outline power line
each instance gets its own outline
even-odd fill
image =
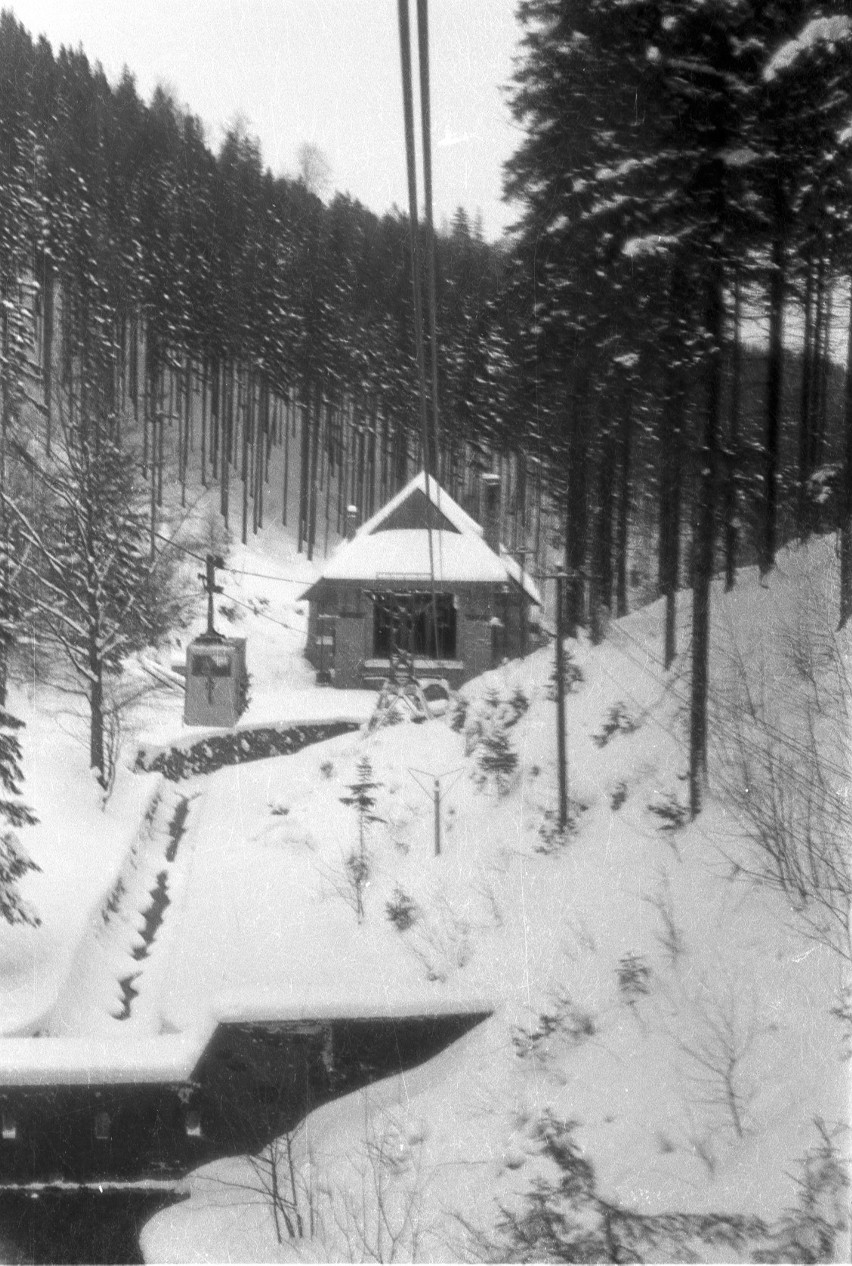
[[[297,633],[303,633],[303,630],[289,624],[260,610],[222,590],[222,596],[226,598],[231,602],[238,606],[242,607],[254,615],[265,619],[281,627]]]
[[[426,481],[427,499],[431,501],[429,480],[432,473],[430,458],[429,428],[427,408],[427,397],[418,240],[419,219],[418,213],[415,144],[414,136],[413,97],[409,11],[408,0],[398,0],[398,17],[407,177],[409,204],[409,228],[411,259],[411,275],[414,334],[419,387],[419,406],[423,455],[423,465]],[[436,658],[438,658],[438,617],[431,513],[427,510],[426,523]],[[425,13],[421,13],[420,32],[423,37]],[[437,451],[435,457],[435,476],[437,476]],[[423,47],[419,52],[423,59]]]
[[[303,578],[298,578],[283,576],[276,576],[271,574],[254,572],[231,566],[226,564],[221,570],[228,571],[235,575],[261,579],[297,585],[309,586],[312,582]]]
[[[206,558],[200,555],[177,542],[174,538],[169,538],[164,536],[158,532],[153,533],[155,538],[161,540],[168,546],[172,547],[202,563],[206,563]]]
[[[218,570],[224,570],[236,575],[307,586],[311,583],[303,578],[280,576],[275,576],[271,574],[254,572],[231,566],[224,563]],[[172,538],[168,538],[159,533],[155,532],[155,536],[169,545],[177,549],[201,563],[206,563],[206,557],[200,555]]]

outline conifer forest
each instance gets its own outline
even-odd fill
[[[283,1260],[288,1239],[306,1260],[443,1261],[841,1260],[849,1235],[848,1064],[852,1043],[848,732],[852,711],[852,14],[849,0],[500,0],[514,55],[500,98],[513,145],[499,172],[509,227],[490,236],[482,210],[432,196],[432,149],[473,154],[464,94],[429,118],[453,0],[420,0],[380,1],[364,48],[332,28],[352,19],[342,3],[322,19],[353,66],[393,48],[394,125],[409,177],[386,209],[339,190],[322,146],[293,134],[294,171],[278,172],[241,114],[217,133],[177,85],[143,92],[145,65],[109,77],[90,49],[56,44],[0,10],[0,1259],[49,1260],[26,1229],[39,1199],[83,1210],[127,1199],[127,1248],[66,1248],[67,1260]],[[254,8],[299,44],[276,7],[215,5],[222,49],[238,8],[256,43]],[[319,37],[301,91],[317,116],[326,47]]]
[[[517,225],[505,241],[488,243],[463,208],[434,237],[437,372],[441,426],[427,463],[453,495],[471,495],[480,471],[500,466],[509,536],[540,571],[548,542],[565,551],[569,629],[629,607],[631,574],[645,595],[666,595],[668,663],[675,654],[673,613],[680,584],[695,580],[696,779],[701,776],[707,737],[700,717],[710,578],[720,565],[733,585],[737,563],[754,560],[768,574],[780,542],[843,522],[841,620],[852,610],[852,453],[847,448],[852,388],[829,358],[829,340],[849,285],[850,33],[848,15],[805,0],[748,4],[526,0],[519,5],[521,44],[509,101],[523,137],[506,170],[506,194],[517,207]],[[273,178],[253,137],[236,124],[214,154],[198,121],[159,88],[146,105],[128,70],[114,87],[81,50],[53,49],[4,12],[0,26],[0,132],[2,136],[2,523],[6,646],[14,644],[16,621],[35,605],[97,690],[100,666],[151,625],[145,602],[126,598],[157,562],[157,519],[164,479],[218,485],[222,519],[243,538],[263,524],[270,452],[284,446],[284,481],[299,485],[298,538],[310,558],[327,526],[317,520],[318,488],[328,491],[337,533],[349,501],[368,514],[423,464],[413,343],[407,219],[397,208],[380,217],[343,194],[321,201],[309,178]],[[68,610],[98,583],[89,536],[124,554],[103,619]],[[97,509],[59,549],[45,515],[46,505]],[[743,337],[744,322],[758,316],[768,334],[759,354]],[[784,355],[784,330],[794,312],[804,334],[795,355]]]

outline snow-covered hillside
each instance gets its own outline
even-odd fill
[[[840,1221],[845,1192],[833,1162],[847,1151],[849,1002],[842,955],[849,933],[839,905],[801,902],[809,876],[791,870],[786,890],[759,881],[773,839],[820,844],[796,863],[849,872],[845,855],[831,856],[832,840],[845,845],[849,634],[835,635],[836,560],[831,540],[783,552],[766,588],[745,571],[732,594],[713,594],[712,797],[696,824],[685,823],[685,728],[688,693],[688,594],[681,601],[680,659],[669,674],[661,668],[661,609],[653,605],[611,625],[602,646],[569,643],[575,681],[567,705],[572,830],[562,839],[556,829],[555,712],[550,649],[473,682],[447,717],[340,737],[296,754],[187,779],[165,797],[158,775],[131,773],[135,750],[181,734],[181,695],[131,662],[122,688],[140,696],[123,711],[124,745],[108,803],[86,771],[85,706],[19,666],[9,705],[24,721],[25,796],[42,819],[25,840],[42,869],[23,885],[43,921],[40,929],[0,927],[0,1022],[7,1035],[45,1029],[135,1049],[161,1031],[186,1035],[215,1013],[249,1017],[300,1006],[318,1015],[488,1003],[494,1017],[427,1066],[315,1111],[279,1154],[288,1174],[292,1158],[303,1241],[279,1244],[262,1165],[235,1158],[189,1179],[190,1200],[155,1217],[143,1236],[150,1260],[503,1256],[546,1257],[545,1217],[527,1218],[536,1189],[544,1212],[566,1211],[557,1187],[572,1191],[572,1213],[560,1236],[591,1235],[591,1256],[606,1252],[595,1237],[611,1214],[635,1239],[661,1237],[640,1255],[669,1261],[693,1250],[701,1259],[820,1257],[825,1227]],[[317,689],[301,651],[305,629],[299,592],[316,575],[283,528],[271,525],[248,547],[230,549],[218,617],[223,629],[248,636],[252,723],[369,712],[374,696]],[[171,828],[180,813],[181,841],[169,875],[172,899],[124,1020],[121,984],[135,970],[149,884],[170,853]],[[367,760],[375,787],[360,923],[347,860],[358,852],[358,817],[349,799]],[[194,615],[159,656],[166,673],[205,618],[200,587]],[[116,935],[101,936],[98,912],[121,890]],[[433,777],[441,776],[441,856],[434,856]],[[205,550],[203,502],[182,541]],[[196,586],[197,557],[185,556],[187,583]],[[810,1201],[808,1217],[784,1218]]]
[[[557,833],[552,654],[545,650],[472,683],[448,717],[339,738],[299,754],[195,780],[197,852],[162,1013],[178,1028],[210,997],[347,998],[369,1008],[412,997],[488,996],[497,1008],[489,1021],[428,1065],[321,1108],[310,1116],[279,1153],[283,1198],[306,1239],[280,1243],[262,1166],[240,1159],[211,1165],[188,1180],[189,1200],[155,1217],[142,1237],[148,1260],[455,1259],[464,1255],[546,1255],[548,1218],[567,1214],[559,1232],[600,1256],[604,1233],[632,1237],[644,1259],[672,1260],[692,1250],[701,1259],[815,1260],[827,1251],[819,1235],[843,1221],[844,1180],[834,1161],[847,1151],[848,1078],[843,1011],[845,933],[833,915],[761,880],[767,779],[778,788],[776,829],[799,839],[798,805],[809,806],[808,842],[819,836],[818,807],[845,814],[845,669],[849,646],[834,635],[835,558],[829,541],[783,553],[766,589],[747,571],[732,594],[714,593],[714,793],[697,823],[685,821],[684,728],[688,683],[682,663],[664,674],[660,660],[661,611],[653,606],[611,626],[605,644],[571,646],[577,679],[567,702],[572,831]],[[368,873],[359,923],[345,861],[357,848],[358,815],[342,801],[363,774],[365,757],[377,788],[367,835]],[[442,774],[442,855],[434,856],[430,786]],[[486,749],[503,754],[503,784],[481,759]],[[821,798],[805,794],[820,754]],[[831,1255],[847,1251],[840,1231]]]

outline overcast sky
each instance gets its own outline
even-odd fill
[[[260,140],[264,161],[277,174],[295,171],[298,146],[306,141],[319,145],[330,163],[332,187],[347,191],[378,212],[407,205],[396,0],[4,0],[34,37],[44,33],[56,51],[61,44],[82,47],[92,61],[99,60],[112,83],[126,63],[146,101],[160,82],[207,125],[208,143],[218,149],[224,127],[239,114]],[[513,210],[501,202],[501,166],[518,142],[501,89],[511,76],[518,31],[514,18],[515,0],[430,0],[435,211],[437,223],[461,204],[472,214],[481,209],[487,237],[494,237],[513,219]]]

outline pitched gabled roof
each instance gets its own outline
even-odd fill
[[[354,580],[368,581],[395,580],[429,582],[431,574],[429,550],[429,535],[425,529],[379,531],[363,536],[356,535],[352,540],[341,545],[323,566],[320,579],[329,581]],[[436,582],[467,583],[507,584],[509,578],[504,563],[479,536],[451,531],[432,530],[432,563]]]
[[[300,597],[311,598],[322,581],[354,581],[407,580],[423,582],[430,579],[429,533],[426,528],[397,528],[393,526],[396,513],[410,498],[425,496],[441,515],[441,520],[450,530],[433,527],[431,561],[436,582],[506,584],[509,580],[520,586],[532,601],[541,606],[541,594],[532,579],[502,547],[496,554],[483,539],[483,528],[430,476],[422,471],[358,529],[352,539],[341,544],[324,565],[316,581]]]
[[[459,533],[476,535],[482,537],[483,529],[437,482],[434,478],[421,471],[380,509],[360,526],[355,535],[357,537],[369,535],[380,529],[382,523],[388,518],[407,500],[417,491],[422,492],[436,509],[444,516]]]
[[[512,580],[519,585],[531,600],[539,606],[543,605],[541,593],[528,571],[522,568],[516,559],[511,556],[501,543],[500,550],[500,559]]]

